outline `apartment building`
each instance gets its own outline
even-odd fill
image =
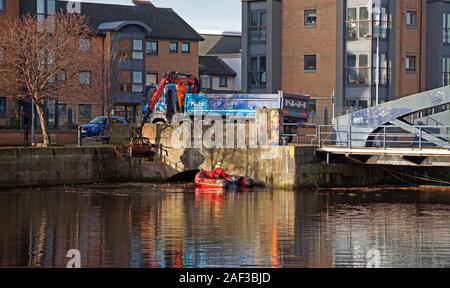
[[[265,1],[243,0],[243,75],[243,87],[249,92],[272,92],[281,89],[289,93],[303,93],[311,96],[311,123],[330,124],[332,116],[367,107],[447,84],[448,78],[445,55],[449,55],[445,43],[448,33],[447,28],[450,24],[450,18],[446,19],[449,3],[445,1],[405,0],[390,1],[386,0],[269,0]],[[450,57],[447,63],[450,69]]]
[[[218,58],[231,68],[235,72],[232,81],[227,81],[227,85],[224,85],[226,80],[222,78],[222,86],[219,82],[220,90],[228,90],[241,91],[242,67],[242,33],[238,32],[233,32],[209,30],[198,31],[205,41],[200,42],[199,50],[200,56],[209,56]],[[222,69],[225,74],[221,76],[233,76],[226,70],[230,69]],[[222,65],[216,62],[215,66],[217,67]],[[210,78],[205,80],[209,82]],[[202,85],[203,89],[206,85]],[[214,62],[210,61],[212,65]],[[202,59],[208,59],[207,57]],[[207,62],[203,64],[208,64]]]
[[[426,36],[427,45],[426,68],[427,72],[426,77],[426,89],[433,89],[442,86],[450,85],[450,1],[442,0],[431,1],[429,0],[427,6],[427,14],[426,18],[427,24],[427,38]],[[433,46],[429,44],[433,42]]]
[[[8,15],[15,17],[29,13],[42,20],[61,10],[78,13],[86,16],[88,23],[95,33],[91,39],[80,39],[80,49],[84,49],[92,54],[93,64],[80,73],[80,84],[87,87],[82,94],[75,97],[60,94],[57,101],[47,101],[46,108],[50,128],[69,127],[84,123],[96,116],[105,115],[112,105],[114,114],[125,117],[131,122],[140,121],[142,106],[147,100],[143,93],[146,84],[157,84],[168,72],[177,71],[199,75],[199,42],[204,39],[178,15],[172,9],[155,7],[150,1],[133,1],[133,5],[119,5],[88,3],[82,2],[79,8],[69,5],[67,1],[45,0],[0,0],[0,20]],[[0,93],[0,127],[18,126],[23,119],[16,121],[16,115],[30,115],[31,104],[4,97]],[[111,62],[110,55],[113,50],[122,55],[121,61],[114,61],[109,69],[106,63]],[[105,70],[112,71],[105,79]]]
[[[0,94],[0,127],[6,127],[11,125],[15,123],[15,118],[16,108],[15,110],[16,103],[11,99]],[[19,6],[17,0],[0,0],[0,26],[2,22],[10,17],[15,17],[19,15]]]

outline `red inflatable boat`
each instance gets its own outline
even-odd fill
[[[231,176],[225,179],[215,179],[208,176],[209,172],[202,170],[195,176],[195,182],[198,187],[208,189],[221,189],[230,188],[245,187],[249,187],[253,186],[253,181],[251,178],[245,177]]]

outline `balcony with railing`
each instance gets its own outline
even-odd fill
[[[353,21],[345,21],[346,29],[346,37],[347,41],[365,40],[374,38],[379,36],[380,38],[384,39],[388,38],[388,33],[390,26],[389,21],[358,20]]]
[[[370,84],[370,75],[369,77],[370,68],[347,68],[346,74],[347,84],[347,85],[352,86],[369,86]]]
[[[377,84],[376,80],[377,72],[377,68],[362,67],[364,68],[351,67],[353,68],[346,68],[346,82],[347,86],[372,86]],[[390,82],[390,77],[389,73],[390,73],[388,68],[380,68],[379,72],[380,80],[379,85],[388,86]]]
[[[372,35],[372,21],[368,20],[364,20],[366,21],[346,21],[346,30],[347,40],[352,41],[363,39],[371,39]]]

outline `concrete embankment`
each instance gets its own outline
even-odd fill
[[[219,161],[224,162],[227,172],[236,175],[246,175],[252,177],[257,184],[279,188],[297,188],[301,187],[314,188],[347,187],[365,187],[395,185],[442,184],[444,183],[423,181],[420,177],[424,175],[444,180],[450,181],[450,169],[441,167],[380,166],[349,163],[344,160],[339,163],[328,163],[316,155],[315,146],[273,146],[253,148],[225,148],[217,149],[195,148],[172,148],[179,146],[177,140],[172,139],[174,127],[153,125],[145,125],[144,134],[154,143],[166,147],[168,154],[162,152],[158,155],[162,162],[179,171],[183,171],[201,168],[208,170],[213,168],[215,163]],[[246,143],[253,141],[247,133]]]
[[[216,162],[222,161],[228,173],[235,175],[245,175],[253,178],[257,184],[277,188],[291,188],[370,187],[384,185],[446,184],[437,182],[424,181],[423,176],[450,181],[450,169],[443,167],[413,167],[365,165],[345,162],[328,164],[317,155],[314,146],[270,146],[254,148],[223,148],[217,149],[195,148],[174,148],[172,141],[172,129],[165,126],[146,126],[145,133],[153,142],[164,147],[164,151],[158,151],[157,160],[152,163],[144,159],[124,157],[113,147],[57,148],[0,148],[0,187],[12,187],[36,185],[59,185],[102,182],[127,181],[165,181],[178,173],[198,169],[211,170]]]
[[[134,159],[124,158],[115,152],[113,147],[90,147],[86,148],[0,148],[0,187],[10,187],[44,185],[61,185],[116,181],[163,181],[176,174],[176,170],[160,162],[149,162],[144,159]]]

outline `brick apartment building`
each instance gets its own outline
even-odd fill
[[[449,84],[450,66],[450,1],[410,0],[298,0],[242,0],[243,12],[243,88],[250,92],[272,92],[281,89],[289,93],[303,93],[311,96],[311,123],[331,124],[333,107],[331,94],[335,93],[335,115],[342,114],[350,110],[365,108],[380,103]]]
[[[92,54],[93,64],[80,74],[80,85],[85,85],[89,87],[76,97],[60,94],[57,101],[47,101],[46,106],[50,128],[68,127],[84,123],[94,117],[107,113],[107,105],[113,105],[115,115],[125,116],[131,122],[139,121],[142,105],[145,100],[142,93],[146,84],[157,84],[164,74],[174,70],[198,75],[199,68],[198,47],[203,38],[171,9],[155,7],[151,2],[134,0],[134,6],[88,3],[82,2],[78,12],[87,17],[88,23],[95,32],[92,38],[80,40],[80,48],[86,49]],[[17,17],[29,13],[41,18],[48,17],[57,11],[71,9],[65,1],[45,0],[0,0],[0,21],[8,17]],[[31,105],[2,96],[0,91],[0,127],[17,127],[31,111]],[[118,50],[125,57],[114,65],[108,86],[104,81],[108,56],[112,50]],[[21,116],[19,120],[15,119],[18,111]]]

